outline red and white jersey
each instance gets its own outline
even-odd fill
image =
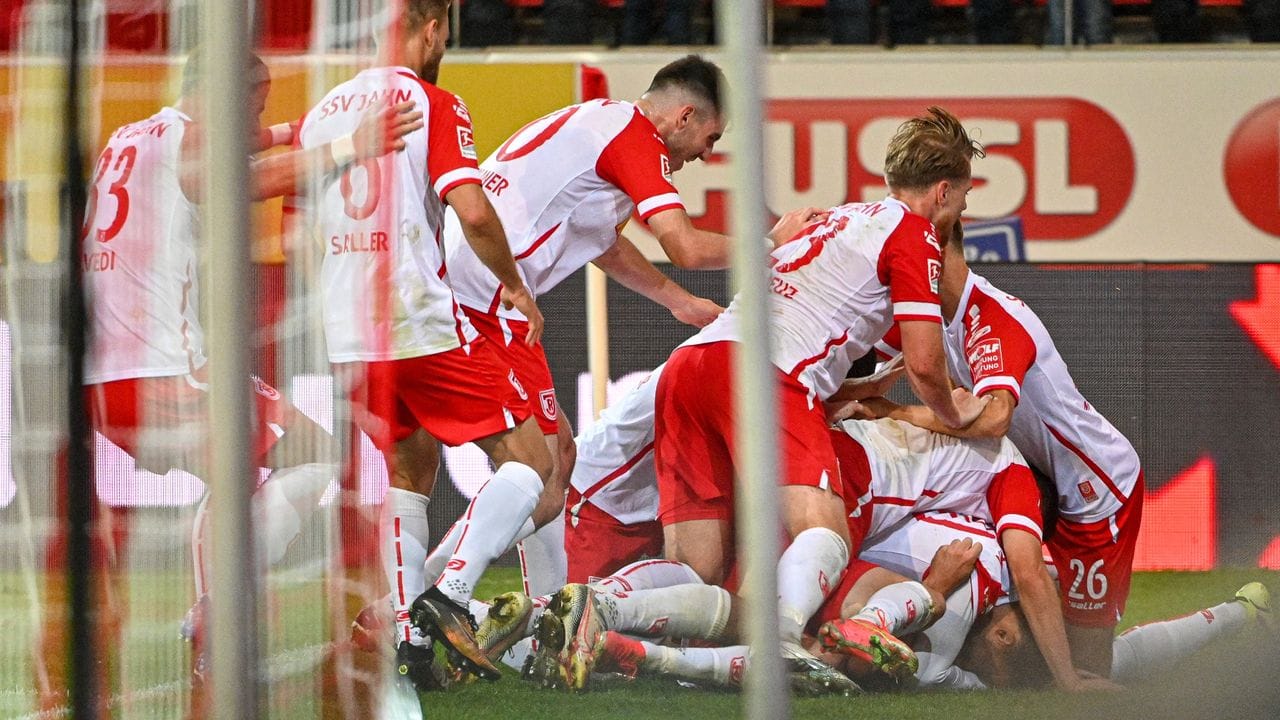
[[[927,511],[911,515],[882,537],[863,545],[858,557],[914,580],[921,580],[929,567],[937,550],[955,540],[969,538],[983,546],[969,585],[971,605],[977,615],[983,614],[994,606],[1009,603],[1012,584],[1002,549],[997,541],[994,527],[987,520],[949,512]]]
[[[303,227],[314,233],[325,250],[321,273],[325,330],[331,362],[392,360],[434,354],[465,346],[477,336],[458,306],[448,282],[442,246],[444,196],[458,185],[480,182],[470,117],[463,100],[426,82],[405,67],[370,68],[334,88],[304,116],[297,138],[301,148],[316,148],[355,130],[369,109],[412,100],[425,117],[425,127],[406,136],[407,149],[350,165],[343,172],[326,175],[313,193],[315,207],[305,208]]]
[[[594,100],[562,109],[532,122],[510,137],[481,167],[486,193],[500,218],[524,282],[535,297],[549,291],[561,281],[612,247],[633,212],[643,220],[662,210],[684,207],[672,182],[667,149],[652,122],[632,103],[609,100]],[[461,304],[509,318],[526,319],[516,310],[499,307],[499,282],[479,260],[464,237],[455,213],[449,212],[446,224],[446,250],[450,264],[451,281]]]
[[[848,204],[834,208],[826,222],[814,224],[792,240],[772,252],[771,289],[772,364],[808,388],[811,401],[831,397],[846,376],[853,362],[865,354],[886,332],[894,320],[922,320],[942,323],[937,290],[941,271],[940,248],[933,226],[893,197],[879,202]],[[739,340],[738,316],[741,311],[736,300],[714,321],[683,344],[688,345]]]
[[[863,542],[874,542],[884,537],[909,516],[926,511],[954,512],[989,522],[1001,533],[1010,528],[1023,529],[1039,538],[1043,537],[1039,490],[1019,451],[1008,439],[959,438],[926,430],[902,421],[883,419],[875,421],[845,420],[832,430],[832,439],[847,492],[845,500],[851,519],[871,511],[871,521]]]
[[[96,164],[85,216],[82,268],[92,327],[91,344],[85,363],[85,384],[94,384],[123,379],[186,375],[205,364],[203,332],[198,318],[197,237],[200,232],[198,209],[184,194],[179,181],[182,137],[191,118],[168,106],[147,119],[121,127],[112,134]]]
[[[656,388],[663,366],[658,366],[648,378],[602,412],[598,420],[587,428],[576,438],[577,454],[570,482],[572,487],[580,493],[583,502],[588,502],[627,525],[656,520],[658,509],[658,488],[653,456]],[[569,507],[571,516],[576,515],[576,509]]]
[[[949,366],[954,376],[969,385],[977,396],[1001,387],[1012,392],[1018,401],[1008,434],[1028,461],[1055,480],[1059,496],[1059,512],[1063,518],[1082,523],[1098,521],[1114,515],[1131,494],[1140,475],[1140,461],[1131,443],[1081,395],[1042,321],[1021,300],[1002,291],[977,274],[969,272],[955,318],[945,326],[944,334]]]
[[[913,515],[880,541],[863,547],[859,557],[914,580],[922,580],[936,550],[956,540],[969,539],[981,544],[981,551],[967,584],[961,586],[946,597],[946,613],[912,642],[920,663],[916,675],[921,687],[945,687],[955,689],[984,689],[979,677],[954,665],[975,620],[995,607],[1012,601],[1012,585],[1004,555],[991,525],[985,521],[953,513],[927,512]]]

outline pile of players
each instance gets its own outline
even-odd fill
[[[356,422],[384,454],[391,479],[379,522],[389,594],[356,618],[357,640],[376,646],[391,636],[401,674],[424,690],[443,683],[433,646],[443,644],[459,671],[497,680],[502,657],[546,684],[583,690],[596,672],[669,673],[723,683],[739,682],[751,659],[736,643],[733,372],[739,311],[690,294],[659,272],[620,232],[634,215],[648,226],[676,266],[722,269],[729,261],[729,238],[693,227],[670,174],[709,154],[724,129],[719,68],[695,55],[664,66],[637,101],[591,100],[533,120],[479,164],[464,100],[435,85],[449,30],[447,0],[407,0],[381,40],[377,64],[334,88],[296,124],[261,130],[258,147],[288,144],[292,150],[253,162],[254,197],[285,195],[289,230],[323,248],[320,284],[327,354]],[[1029,668],[1066,690],[1108,687],[1170,654],[1149,630],[1112,638],[1126,598],[1143,497],[1141,468],[1131,444],[1080,396],[1044,327],[1029,308],[968,270],[959,223],[979,146],[949,112],[933,107],[898,128],[884,162],[890,195],[879,202],[787,212],[771,232],[773,349],[779,400],[780,512],[788,542],[778,564],[780,631],[800,687],[848,693],[875,678],[970,688],[1026,681]],[[196,295],[200,124],[207,116],[193,62],[179,104],[114,133],[96,168],[84,252],[114,252],[111,265],[86,277],[94,331],[86,380],[95,426],[150,470],[206,468],[204,359]],[[673,352],[668,362],[576,440],[559,406],[540,339],[544,322],[535,299],[589,262],[701,330]],[[276,468],[254,497],[263,564],[279,558],[335,475],[326,434],[255,377],[258,464]],[[443,443],[481,446],[497,469],[431,553],[426,507]],[[1265,589],[1255,583],[1212,612],[1222,623],[1177,620],[1180,637],[1221,633],[1270,608]],[[515,545],[520,547],[526,590],[479,604],[471,596],[488,564]],[[198,598],[186,631],[200,643],[204,569],[202,502],[193,536]],[[904,373],[923,406],[897,406],[883,397]],[[876,348],[888,363],[871,377],[848,379],[854,362]],[[265,105],[266,68],[254,61],[255,118]]]

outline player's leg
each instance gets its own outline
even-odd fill
[[[914,592],[919,583],[910,583],[902,576],[868,562],[855,558],[844,572],[838,585],[814,613],[809,623],[824,649],[847,657],[845,665],[855,679],[876,670],[896,678],[904,678],[918,669],[916,657],[907,644],[896,636],[923,626],[918,620],[919,608],[927,608],[931,601],[929,592],[920,586],[920,593]]]
[[[1270,593],[1262,583],[1252,582],[1241,588],[1232,600],[1179,618],[1140,625],[1130,628],[1113,640],[1112,680],[1123,682],[1151,677],[1166,670],[1214,640],[1231,636],[1271,613]]]
[[[549,594],[565,584],[568,574],[563,517],[566,493],[575,458],[575,445],[571,426],[557,405],[555,432],[544,435],[553,464],[552,473],[531,516],[536,529],[532,534],[520,541],[518,545],[525,593],[534,597]]]
[[[380,557],[391,594],[395,623],[395,637],[397,641],[424,645],[428,642],[412,626],[409,612],[413,600],[426,590],[428,582],[424,569],[430,538],[427,510],[439,460],[439,443],[419,427],[406,438],[397,442],[384,454],[387,464],[389,484],[379,517]]]
[[[1063,613],[1074,666],[1103,678],[1111,677],[1114,630],[1123,614],[1130,588],[1133,558],[1143,506],[1144,483],[1139,479],[1131,494],[1114,516],[1097,522],[1082,523],[1060,520],[1054,535],[1046,544],[1058,570],[1058,581],[1063,600]]]

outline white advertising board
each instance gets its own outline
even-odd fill
[[[964,50],[772,53],[767,60],[766,186],[768,209],[774,214],[802,205],[826,206],[884,196],[881,173],[885,144],[899,122],[935,103],[954,111],[986,147],[988,157],[974,162],[975,189],[970,193],[968,217],[976,220],[1018,215],[1025,229],[1028,261],[1277,261],[1280,255],[1280,51],[1249,49],[1162,51],[1138,50]],[[692,163],[675,176],[694,221],[705,228],[725,228],[725,193],[735,138],[731,117],[728,131],[707,163]],[[605,70],[613,98],[635,99],[645,90],[655,70],[676,55],[614,53],[594,55],[586,61]]]

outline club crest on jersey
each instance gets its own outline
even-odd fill
[[[936,295],[939,291],[940,278],[942,270],[941,262],[933,259],[927,259],[927,269],[929,282],[932,292]]]
[[[660,158],[661,163],[660,167],[662,176],[670,183],[673,181],[669,158],[667,155],[661,155]]]
[[[459,126],[457,131],[459,146],[462,155],[468,159],[475,160],[477,156],[472,128]]]
[[[1092,502],[1098,499],[1098,495],[1094,489],[1091,482],[1086,480],[1078,484],[1078,489],[1083,499],[1089,502]]]
[[[520,382],[513,370],[509,370],[508,381],[516,391],[520,398],[525,401],[529,400],[527,393]]]
[[[557,419],[557,407],[554,389],[547,389],[539,392],[539,401],[541,410],[545,418],[553,421]]]

